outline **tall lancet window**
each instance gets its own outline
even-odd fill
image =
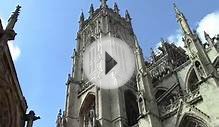
[[[96,123],[95,124],[96,119],[95,110],[95,96],[91,94],[89,94],[85,99],[82,105],[80,112],[80,127],[94,127]]]
[[[126,91],[124,95],[125,97],[125,98],[126,114],[128,122],[128,126],[132,126],[136,124],[137,124],[139,115],[138,105],[137,103],[137,99],[135,95],[130,91]]]
[[[198,87],[197,85],[198,81],[198,78],[196,74],[194,69],[192,69],[192,72],[191,70],[190,74],[188,78],[188,82],[187,86],[189,91],[191,92],[195,91]]]

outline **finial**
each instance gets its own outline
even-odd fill
[[[180,10],[177,8],[176,3],[173,3],[174,9],[176,14],[181,14]]]
[[[212,40],[215,40],[211,38],[209,34],[205,31],[204,30],[204,35],[205,39],[210,45],[211,46],[215,45],[213,43],[215,42]]]
[[[161,38],[161,43],[164,44],[165,42],[164,38]]]
[[[176,15],[177,21],[180,21],[181,18],[184,18],[184,16],[182,12],[180,11],[176,5],[176,3],[173,3],[174,10]]]
[[[107,8],[107,2],[106,4],[107,0],[100,0],[101,2],[101,8]]]
[[[80,21],[82,21],[83,23],[84,19],[84,15],[83,11],[81,12]]]
[[[71,83],[72,79],[72,78],[71,74],[68,74],[68,78],[66,84],[67,85],[69,85]]]
[[[74,56],[78,55],[77,54],[77,52],[75,48],[74,48],[73,52],[74,50]]]
[[[81,29],[83,27],[84,21],[84,14],[82,10],[79,23],[79,28]]]
[[[131,18],[129,14],[128,10],[126,10],[125,15],[126,20],[129,22],[131,21]]]
[[[91,4],[89,12],[90,16],[92,16],[94,12],[94,9],[93,4]]]
[[[184,34],[192,34],[192,32],[186,19],[184,15],[177,7],[175,3],[173,3],[174,8],[176,15],[177,22],[179,23],[182,30]]]
[[[17,5],[16,9],[8,20],[8,25],[7,23],[6,29],[11,29],[12,31],[14,27],[16,22],[17,22],[17,19],[19,15],[21,6]]]
[[[114,4],[114,11],[115,13],[119,13],[119,11],[120,11],[116,2]]]
[[[157,48],[161,51],[163,52],[161,53],[165,53],[167,50],[167,48],[165,42],[168,42],[163,39],[165,38],[161,38],[161,46]]]
[[[58,114],[58,118],[61,117],[62,113],[61,109],[60,109]]]
[[[154,59],[152,60],[156,60],[156,56],[154,51],[153,48],[150,48],[151,52],[151,57]]]
[[[205,30],[204,33],[205,38],[209,37],[209,35]]]
[[[0,36],[3,34],[4,30],[4,29],[0,18]]]

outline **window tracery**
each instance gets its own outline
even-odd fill
[[[180,127],[208,127],[204,121],[198,118],[193,116],[187,115],[186,117],[185,115],[181,122],[179,126]]]

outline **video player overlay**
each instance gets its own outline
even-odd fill
[[[134,72],[135,68],[135,58],[134,54],[132,50],[126,42],[117,38],[111,37],[103,37],[93,42],[86,50],[84,54],[83,61],[83,65],[85,73],[88,79],[97,86],[104,89],[114,89],[120,87],[126,83],[132,76]]]

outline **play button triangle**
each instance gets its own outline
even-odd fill
[[[111,69],[112,71],[112,69],[117,63],[106,51],[105,53],[105,74],[107,74]]]

